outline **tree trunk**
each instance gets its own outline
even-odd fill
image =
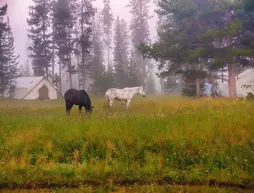
[[[2,83],[1,96],[2,100],[4,97],[4,85],[3,84],[4,82],[2,77]]]
[[[198,77],[196,80],[196,97],[200,97],[200,80]]]
[[[81,87],[81,82],[80,77],[80,73],[78,72],[77,76],[78,74],[78,88],[80,91]]]
[[[69,75],[70,87],[71,89],[73,87],[72,82],[72,74],[70,72]]]
[[[80,71],[77,71],[78,79],[78,89],[80,89],[81,88],[80,83],[81,82],[80,77]],[[79,56],[77,53],[76,57],[77,65],[79,70],[80,62],[79,64],[80,58],[79,60]]]
[[[45,32],[45,20],[41,22],[43,22],[43,36],[44,50],[44,62],[50,62],[45,60],[47,55],[46,48],[46,43],[45,45],[46,39],[45,35],[46,37]],[[46,76],[45,74],[43,75],[45,78],[45,75],[48,80],[48,63],[45,67]]]
[[[224,68],[222,66],[222,73],[221,80],[223,84],[224,81]]]
[[[196,97],[200,97],[200,80],[198,77],[196,80]]]
[[[55,50],[54,46],[55,48],[54,39],[53,42],[53,54],[52,58],[53,56],[52,61],[52,84],[54,81],[54,77],[55,73],[54,69],[55,65]]]
[[[81,80],[79,80],[79,82],[81,81],[81,83],[79,83],[80,86],[81,84],[82,83],[82,86],[84,90],[84,82],[86,81],[84,81],[86,74],[85,74],[87,69],[85,67],[85,50],[84,39],[83,41],[84,37],[84,33],[85,35],[84,28],[84,14],[81,14],[81,18],[80,22],[81,30],[80,34],[81,38],[81,67],[80,76]],[[85,4],[83,3],[86,3],[82,0],[81,8],[81,12],[83,12]]]
[[[165,94],[163,93],[164,89],[163,91],[164,88],[164,84],[163,86],[164,81],[163,83],[163,78],[161,78],[161,95]]]
[[[60,58],[59,63],[59,90],[62,95],[62,83],[61,85],[62,81],[62,62]]]
[[[80,65],[80,60],[79,53],[78,53],[75,54],[76,60],[76,64],[78,71],[77,69],[78,83],[78,89],[80,89],[80,69],[79,71]],[[79,34],[77,30],[75,34],[76,36],[77,41],[79,38]],[[78,52],[79,48],[79,44],[76,45],[77,52]],[[76,31],[78,28],[78,26],[76,26]]]
[[[236,86],[236,78],[235,80],[236,74],[234,70],[233,64],[228,64],[228,75],[229,79],[228,83],[229,93],[229,97],[237,97]]]
[[[108,52],[107,50],[108,54],[108,67],[110,64],[110,49],[109,40],[109,36],[108,39]]]
[[[141,69],[142,73],[141,71],[142,75],[142,80],[141,85],[146,86],[147,86],[146,83],[146,73],[145,62],[143,57],[140,53],[141,61]]]

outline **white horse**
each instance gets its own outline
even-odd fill
[[[108,107],[110,112],[114,100],[122,101],[126,101],[126,110],[128,110],[129,105],[133,97],[138,94],[143,96],[144,98],[146,95],[146,94],[143,88],[143,86],[139,87],[127,87],[122,89],[112,88],[108,89],[105,94],[106,99],[108,103]]]

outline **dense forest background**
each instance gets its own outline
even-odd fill
[[[203,93],[205,82],[216,86],[219,80],[229,82],[229,96],[236,96],[236,76],[245,69],[253,66],[254,27],[254,0],[233,0],[157,0],[155,12],[159,16],[157,31],[158,36],[155,41],[151,41],[148,23],[152,13],[148,13],[151,0],[130,0],[126,7],[132,15],[131,23],[127,23],[123,18],[112,14],[110,0],[103,0],[103,9],[99,10],[91,0],[33,0],[33,4],[29,8],[29,14],[27,19],[29,43],[27,47],[32,68],[32,73],[27,64],[18,65],[17,60],[19,56],[15,53],[14,38],[7,13],[8,3],[0,8],[0,93],[4,98],[4,92],[8,91],[11,98],[11,91],[18,76],[44,76],[52,82],[61,92],[63,72],[67,73],[69,78],[68,87],[73,88],[73,76],[78,77],[78,87],[82,89],[89,83],[89,92],[100,95],[104,93],[109,87],[128,87],[144,85],[148,94],[155,94],[154,66],[160,71],[157,75],[161,80],[164,91],[171,92],[178,90],[184,95],[200,97]],[[106,50],[107,57],[103,57]]]

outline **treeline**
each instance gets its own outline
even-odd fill
[[[124,19],[113,15],[110,6],[110,0],[103,0],[104,5],[102,10],[98,10],[93,4],[91,0],[33,0],[33,4],[29,8],[29,16],[27,20],[29,27],[28,31],[29,43],[29,56],[31,60],[34,76],[45,76],[61,89],[61,81],[63,71],[67,72],[69,76],[69,88],[73,87],[72,76],[78,73],[79,84],[80,88],[85,87],[85,83],[89,80],[93,83],[89,86],[93,93],[102,94],[110,87],[127,87],[144,85],[152,94],[154,91],[154,83],[151,75],[152,67],[150,60],[144,59],[137,47],[141,43],[149,43],[149,30],[148,21],[150,16],[148,11],[150,0],[130,0],[128,5],[132,18],[131,23],[128,25]]]
[[[254,46],[254,0],[248,0],[243,1],[237,0],[159,0],[157,4],[158,9],[156,11],[159,17],[158,34],[158,40],[151,44],[142,44],[139,48],[145,57],[155,59],[159,64],[160,76],[170,84],[174,76],[181,76],[183,94],[190,96],[201,96],[205,81],[216,85],[216,80],[228,81],[229,89],[229,96],[236,97],[236,78],[238,74],[248,67],[253,66]]]
[[[14,39],[11,28],[9,18],[7,14],[7,8],[8,8],[7,4],[1,7],[0,8],[0,97],[2,98],[6,96],[12,96],[12,89],[15,84],[15,81],[18,75],[18,73],[17,60],[19,56],[15,55],[14,46]]]

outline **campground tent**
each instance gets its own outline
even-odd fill
[[[12,98],[15,99],[33,100],[34,99],[57,99],[58,95],[58,92],[55,86],[54,86],[45,78],[41,76],[42,77],[18,77],[16,81],[16,85],[13,88],[11,92],[12,92]]]
[[[253,84],[254,78],[254,70],[253,68],[249,68],[251,69],[248,69],[239,74],[238,75],[236,78],[236,88],[237,96],[240,97],[244,97],[244,94],[248,92],[252,92],[253,94],[253,89],[250,88],[246,89],[242,88],[242,85],[246,84],[249,85]],[[221,95],[224,96],[229,96],[229,93],[228,82],[225,82],[220,84]]]

